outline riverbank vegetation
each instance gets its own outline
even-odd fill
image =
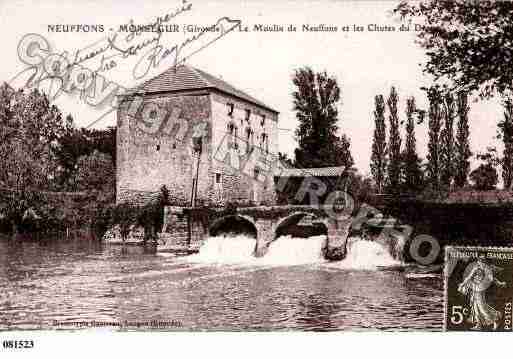
[[[3,167],[0,173],[0,229],[13,233],[38,231],[43,232],[68,231],[72,229],[86,229],[93,235],[104,230],[104,219],[107,208],[113,204],[115,199],[115,172],[116,128],[101,130],[76,127],[71,114],[65,117],[57,106],[51,104],[47,96],[36,89],[31,91],[14,89],[5,83],[0,86],[0,161]]]

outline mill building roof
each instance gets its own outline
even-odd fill
[[[162,73],[138,86],[129,90],[128,94],[139,93],[147,94],[165,92],[175,92],[206,89],[211,89],[216,90],[222,93],[230,95],[278,114],[278,112],[261,101],[221,79],[214,76],[204,71],[191,66],[182,64],[182,65],[173,66]]]

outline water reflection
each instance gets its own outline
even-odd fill
[[[57,321],[62,324],[61,328],[74,329],[73,321],[117,322],[181,321],[183,327],[168,330],[284,330],[393,329],[441,329],[442,309],[442,285],[439,277],[409,279],[401,272],[353,271],[321,263],[281,266],[273,264],[238,264],[216,265],[192,262],[182,257],[165,256],[140,247],[116,247],[85,240],[48,240],[41,242],[21,242],[0,238],[0,329],[51,328]]]

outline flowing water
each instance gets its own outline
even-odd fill
[[[348,253],[346,257],[343,261],[333,263],[333,266],[350,270],[376,270],[380,267],[395,267],[402,264],[394,258],[381,244],[367,240],[362,240],[352,237],[354,238],[348,238],[347,247]]]
[[[123,329],[137,329],[136,324],[147,331],[145,323],[174,323],[161,330],[365,330],[442,330],[442,279],[438,276],[417,276],[394,270],[376,270],[385,267],[395,267],[399,264],[377,243],[351,239],[347,258],[340,262],[327,262],[321,257],[326,238],[322,236],[307,238],[280,237],[270,245],[268,253],[262,258],[253,258],[255,239],[241,235],[234,237],[214,237],[207,240],[198,254],[180,257],[133,246],[120,247],[84,240],[17,241],[0,238],[0,330],[46,328],[79,329],[77,323],[95,323],[99,325],[111,325],[108,329],[119,329],[113,323],[125,323]]]

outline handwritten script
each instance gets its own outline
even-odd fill
[[[151,70],[159,67],[166,60],[171,59],[175,67],[212,45],[217,41],[234,31],[241,28],[241,20],[224,17],[217,19],[214,23],[187,37],[182,41],[166,46],[163,40],[163,32],[158,31],[158,26],[192,9],[192,5],[184,0],[181,7],[163,16],[158,16],[152,24],[157,26],[157,31],[151,33],[151,37],[141,36],[144,32],[131,32],[127,34],[115,32],[87,47],[70,53],[66,51],[59,53],[51,50],[50,42],[40,34],[27,34],[20,41],[18,45],[18,56],[21,61],[28,66],[12,78],[10,82],[29,74],[24,86],[28,88],[40,87],[42,83],[50,81],[49,88],[53,91],[44,91],[48,94],[53,93],[53,100],[65,92],[71,95],[73,91],[77,91],[85,102],[92,106],[98,106],[107,105],[110,110],[88,126],[91,126],[118,107],[117,96],[128,93],[128,89],[107,79],[103,74],[117,66],[119,61],[135,57],[135,65],[132,70],[133,79],[139,80],[145,77]],[[84,65],[94,59],[98,60],[99,65],[89,68]]]

